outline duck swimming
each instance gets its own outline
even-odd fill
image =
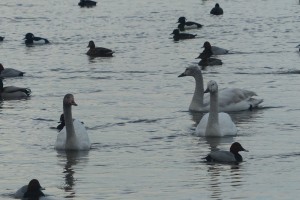
[[[234,136],[237,134],[237,129],[231,118],[227,113],[221,112],[219,114],[218,93],[218,86],[216,82],[214,81],[209,81],[207,85],[207,89],[203,92],[205,93],[209,92],[210,94],[210,106],[209,113],[205,114],[200,121],[196,128],[196,135],[198,136],[213,137]]]
[[[173,34],[174,36],[173,37],[174,41],[177,41],[187,39],[192,39],[196,37],[196,34],[184,33],[180,33],[179,29],[174,29],[172,33],[171,32],[171,36]]]
[[[195,22],[190,21],[186,21],[186,18],[185,17],[181,17],[179,18],[177,23],[179,23],[178,28],[180,31],[184,31],[188,29],[197,29],[202,27],[203,25],[200,24]]]
[[[96,6],[97,2],[90,0],[79,0],[81,1],[77,4],[81,7],[91,7]]]
[[[258,107],[260,103],[262,103],[264,99],[256,99],[253,97],[258,95],[255,92],[248,90],[237,88],[226,88],[220,90],[218,95],[218,99],[219,111],[223,111],[227,112],[232,111],[236,111],[251,110]],[[204,90],[203,77],[201,69],[197,66],[190,66],[192,67],[187,67],[185,71],[177,77],[183,77],[190,76],[194,77],[196,83],[193,96],[189,108],[190,111],[205,112],[209,111],[210,103],[208,95],[204,95]]]
[[[27,33],[25,36],[24,41],[25,39],[25,44],[27,45],[42,44],[48,44],[50,43],[48,39],[43,38],[39,37],[35,37],[34,34],[30,33]]]
[[[215,15],[223,15],[223,10],[218,3],[216,3],[214,8],[212,8],[212,11],[211,9],[210,14]]]
[[[110,49],[102,47],[96,47],[94,41],[89,41],[89,43],[87,47],[90,48],[86,54],[92,57],[112,57],[114,52]]]
[[[0,77],[14,77],[23,76],[25,72],[20,71],[12,68],[4,68],[2,64],[0,62]]]
[[[1,78],[0,79],[0,96],[2,100],[12,100],[23,99],[29,97],[31,93],[31,90],[28,88],[17,87],[13,86],[9,86],[3,87],[3,82]]]
[[[234,163],[236,164],[243,161],[243,159],[241,155],[239,153],[240,151],[244,151],[248,152],[248,150],[244,149],[240,143],[236,142],[235,142],[231,145],[230,150],[231,151],[214,151],[208,154],[204,159],[209,162],[229,163]]]
[[[209,42],[206,41],[203,46],[204,48],[203,52],[201,53],[200,54],[196,59],[201,59],[199,63],[198,64],[198,65],[203,67],[208,66],[221,65],[223,64],[221,60],[216,58],[211,58],[211,57],[213,54],[212,47]]]
[[[0,36],[0,41],[3,41],[5,37]]]
[[[45,189],[43,188],[42,188],[38,180],[36,179],[32,179],[29,183],[28,185],[25,185],[18,190],[15,194],[15,198],[24,198],[30,200],[38,200],[40,197],[45,196],[43,192],[41,190]]]

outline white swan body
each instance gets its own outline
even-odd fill
[[[211,48],[213,55],[222,55],[230,53],[229,52],[229,50],[215,46],[211,46]]]
[[[219,113],[218,110],[218,86],[216,82],[211,80],[208,84],[206,92],[210,91],[210,109],[209,113],[205,114],[197,126],[196,131],[196,135],[198,136],[213,137],[234,136],[237,134],[237,129],[230,116],[226,113]]]
[[[73,120],[72,116],[71,107],[72,105],[77,106],[77,105],[74,100],[74,98],[72,94],[68,94],[64,96],[63,104],[64,112],[65,126],[59,133],[57,136],[55,147],[57,150],[89,150],[91,146],[91,145],[85,126],[78,120]]]
[[[260,106],[258,105],[263,102],[263,99],[256,99],[252,97],[257,95],[252,91],[236,88],[227,88],[219,91],[218,98],[218,108],[220,112],[238,111],[247,110]],[[183,73],[179,75],[179,77],[190,76],[194,76],[196,83],[194,94],[191,102],[189,108],[190,111],[194,111],[205,112],[209,111],[210,105],[209,96],[204,95],[203,78],[200,68],[196,66],[192,66],[187,68]]]

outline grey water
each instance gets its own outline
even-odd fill
[[[273,199],[298,199],[299,193],[300,151],[299,128],[300,120],[299,89],[300,85],[299,52],[295,47],[299,44],[300,20],[300,6],[297,0],[282,1],[278,0],[222,0],[218,1],[200,0],[175,1],[169,0],[98,1],[97,6],[92,8],[80,8],[75,0],[58,1],[11,0],[0,3],[0,36],[6,36],[0,44],[0,62],[6,67],[11,67],[27,72],[23,78],[4,78],[4,85],[10,85],[30,87],[33,95],[27,100],[5,101],[1,103],[0,114],[1,121],[0,132],[0,186],[1,190],[0,199],[13,199],[15,191],[35,177],[45,188],[44,192],[49,199],[139,199],[147,200],[160,199],[168,200],[229,199]],[[213,79],[219,84],[219,88],[238,87],[255,91],[264,101],[260,110],[230,113],[238,129],[238,136],[216,139],[198,137],[194,135],[196,125],[202,117],[202,113],[192,113],[187,110],[196,84],[192,77],[177,78],[187,67],[197,65],[197,58],[205,41],[210,41],[212,45],[228,49],[233,53],[216,57],[224,61],[222,66],[208,67],[203,70],[204,84]],[[54,150],[57,133],[55,128],[62,112],[62,99],[66,93],[72,93],[78,106],[73,108],[73,117],[83,120],[93,146],[89,152],[66,153]],[[233,141],[239,141],[249,152],[241,152],[245,161],[239,165],[207,164],[201,159],[213,149],[228,150]],[[196,39],[174,42],[170,34],[177,26],[176,21],[181,16],[204,25],[202,29],[185,31],[197,35]],[[115,57],[90,59],[86,54],[89,40],[94,40],[96,45],[115,50]],[[23,38],[27,31],[50,40],[50,45],[26,47]],[[212,16],[208,13],[217,1],[224,10],[224,16]]]

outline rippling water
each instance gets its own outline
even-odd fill
[[[39,179],[49,198],[56,199],[241,199],[297,199],[299,192],[299,111],[299,88],[300,82],[299,53],[295,46],[299,45],[300,19],[299,2],[295,0],[283,1],[277,0],[229,1],[223,0],[217,1],[224,10],[224,16],[210,16],[209,12],[216,2],[191,0],[174,2],[170,0],[138,1],[99,1],[96,7],[88,9],[80,8],[75,0],[57,1],[12,0],[0,3],[1,36],[5,36],[4,42],[0,42],[1,62],[5,66],[26,71],[25,77],[5,79],[4,85],[29,86],[33,92],[30,100],[6,101],[1,104],[0,177],[1,199],[12,199],[15,191],[34,177]],[[203,114],[187,112],[195,84],[193,78],[177,78],[187,66],[197,65],[197,57],[205,40],[217,46],[229,49],[234,53],[217,57],[223,60],[223,66],[206,68],[203,72],[205,85],[211,79],[217,80],[220,88],[234,86],[256,91],[260,98],[264,98],[263,108],[250,112],[230,113],[238,128],[238,135],[232,138],[210,139],[194,137],[195,127]],[[57,152],[54,148],[57,133],[55,128],[62,112],[62,98],[67,93],[73,93],[79,106],[73,109],[73,116],[82,120],[87,127],[92,146],[90,152],[70,153]],[[245,161],[238,166],[206,164],[202,159],[209,151],[216,149],[228,149],[232,141],[238,141],[250,152],[242,154]],[[181,15],[205,25],[202,29],[188,31],[197,34],[197,39],[173,42],[170,35]],[[116,53],[113,58],[103,58],[89,59],[85,54],[89,40],[94,40],[96,45],[113,49]],[[45,46],[25,47],[22,39],[28,31],[38,36],[48,38],[52,44]]]

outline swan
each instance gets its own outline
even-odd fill
[[[71,94],[67,94],[64,96],[63,103],[63,111],[65,123],[65,127],[61,130],[57,136],[55,147],[58,150],[89,150],[91,146],[91,145],[86,129],[82,123],[78,120],[72,118],[72,114],[71,107],[73,106],[77,106],[77,105],[74,100],[74,96]]]
[[[236,88],[226,88],[219,91],[219,111],[225,112],[234,111],[251,110],[259,106],[259,104],[263,102],[263,99],[256,99],[252,97],[257,95],[252,91]],[[190,111],[194,111],[207,112],[209,109],[209,100],[208,96],[204,95],[203,78],[201,70],[198,66],[193,66],[186,68],[185,72],[184,72],[177,77],[194,76],[196,83],[194,94],[191,102],[189,108]]]
[[[19,189],[18,189],[14,195],[15,198],[38,199],[41,197],[45,196],[43,192],[40,190],[44,190],[44,188],[42,188],[38,180],[36,179],[32,179],[27,186],[26,184]]]
[[[23,76],[25,72],[20,71],[12,68],[4,68],[2,64],[0,62],[0,77],[14,77]]]
[[[227,113],[222,113],[224,112],[219,113],[218,108],[218,86],[216,82],[212,80],[208,82],[207,89],[203,92],[207,93],[208,91],[210,94],[210,108],[209,113],[206,113],[202,118],[196,128],[196,136],[216,137],[231,136],[235,136],[237,133],[237,129],[231,118]]]
[[[17,87],[13,86],[9,86],[3,87],[3,82],[1,78],[0,79],[0,96],[2,100],[12,100],[23,99],[29,97],[31,93],[31,90],[28,88]]]
[[[239,153],[239,151],[243,151],[248,152],[248,150],[244,149],[240,143],[239,142],[235,142],[231,145],[230,150],[231,151],[214,151],[208,154],[204,159],[209,162],[215,162],[236,163],[242,162],[243,160],[242,156]]]
[[[112,57],[114,52],[110,49],[102,47],[96,47],[94,41],[89,41],[89,43],[87,47],[90,48],[86,54],[89,56],[94,57]]]

